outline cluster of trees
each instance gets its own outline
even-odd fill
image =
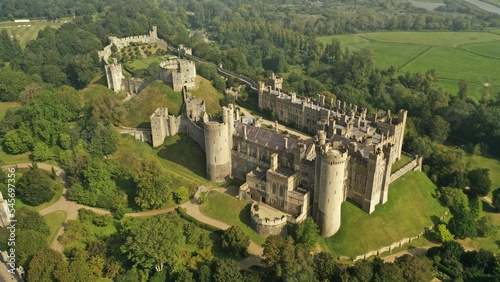
[[[494,281],[499,279],[498,269],[500,265],[500,262],[497,257],[492,252],[484,250],[465,251],[463,247],[458,243],[454,241],[442,243],[441,246],[430,248],[427,252],[426,256],[433,260],[434,263],[440,271],[441,279],[457,279],[465,281]]]

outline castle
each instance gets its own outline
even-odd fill
[[[102,62],[103,60],[107,80],[108,88],[114,90],[114,92],[125,91],[130,94],[137,94],[149,84],[141,79],[132,77],[127,79],[123,74],[122,69],[122,65],[114,58],[112,63],[109,63],[109,59],[112,54],[112,46],[115,45],[119,51],[133,43],[141,43],[156,44],[161,48],[166,49],[170,48],[166,41],[159,38],[157,34],[157,27],[153,26],[148,35],[144,35],[122,38],[118,38],[113,36],[109,37],[110,44],[101,51],[97,52]],[[160,71],[152,79],[154,80],[159,79],[171,85],[174,91],[181,91],[184,86],[190,89],[195,89],[196,69],[194,62],[182,59],[170,59],[160,63]],[[186,54],[191,54],[192,50],[182,45],[178,48]]]
[[[273,76],[270,87],[260,83],[258,94],[259,108],[276,111],[279,121],[294,123],[299,127],[318,132],[312,139],[302,140],[297,137],[280,134],[262,127],[258,118],[249,123],[240,118],[239,110],[231,104],[222,108],[221,117],[212,117],[206,114],[204,101],[194,98],[187,89],[183,89],[184,109],[180,116],[169,115],[167,108],[159,108],[150,116],[153,147],[161,146],[165,137],[181,133],[189,134],[206,152],[207,177],[210,181],[221,182],[233,177],[247,181],[240,187],[239,198],[255,201],[251,210],[254,227],[262,235],[286,233],[286,224],[298,223],[311,215],[319,226],[322,236],[331,236],[339,230],[341,222],[341,204],[349,197],[369,214],[375,211],[377,205],[387,202],[389,184],[402,174],[391,174],[392,165],[400,158],[407,114],[403,109],[395,117],[388,110],[382,118],[375,114],[368,119],[366,108],[358,111],[358,107],[337,101],[335,105],[332,100],[327,104],[324,96],[318,95],[316,100],[298,97],[281,89],[282,79]],[[421,157],[416,157],[409,169],[419,170],[421,166]]]
[[[7,202],[3,197],[2,193],[0,191],[0,228],[6,227],[10,225],[11,221],[11,215]]]

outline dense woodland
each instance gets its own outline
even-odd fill
[[[373,53],[367,49],[352,51],[335,41],[324,45],[315,40],[316,36],[379,30],[479,30],[500,25],[500,17],[480,10],[462,1],[448,1],[436,13],[414,8],[404,1],[371,1],[365,0],[323,1],[323,6],[317,8],[306,1],[283,0],[261,1],[226,0],[220,1],[98,1],[0,1],[0,19],[31,18],[50,20],[75,17],[58,29],[46,28],[23,48],[3,30],[0,34],[0,101],[19,101],[23,108],[8,113],[0,123],[0,134],[3,150],[11,154],[32,152],[33,162],[54,160],[67,170],[71,184],[70,198],[83,204],[112,210],[119,220],[125,211],[157,209],[172,199],[180,200],[189,197],[189,192],[164,176],[155,159],[144,159],[132,168],[106,158],[117,150],[119,137],[113,127],[123,123],[126,112],[118,96],[107,92],[84,100],[81,90],[86,88],[102,70],[96,52],[108,44],[108,35],[123,36],[145,34],[152,25],[158,26],[159,36],[175,46],[182,43],[192,47],[195,55],[210,62],[199,66],[198,73],[213,81],[221,92],[226,86],[216,72],[215,64],[222,63],[225,68],[263,81],[272,73],[289,73],[283,87],[300,95],[314,97],[319,93],[367,108],[372,114],[379,109],[408,109],[409,115],[404,151],[425,156],[424,170],[440,188],[439,198],[454,216],[448,224],[440,224],[432,234],[435,241],[445,243],[429,252],[428,258],[405,256],[392,263],[362,261],[347,267],[340,264],[329,253],[309,254],[317,233],[313,222],[307,221],[289,238],[269,237],[265,245],[266,259],[262,268],[240,273],[236,260],[244,256],[248,240],[240,230],[212,231],[181,219],[182,212],[140,220],[127,219],[122,221],[84,211],[77,221],[68,223],[65,242],[84,241],[84,246],[69,248],[64,255],[48,249],[43,236],[47,234],[47,226],[39,215],[28,210],[19,211],[17,217],[28,219],[34,223],[20,227],[19,240],[27,242],[21,262],[28,271],[28,281],[89,281],[89,277],[106,277],[120,281],[345,281],[419,281],[431,279],[439,268],[440,277],[479,281],[498,279],[500,271],[498,257],[487,251],[466,252],[453,242],[454,238],[487,237],[493,230],[491,218],[481,215],[481,198],[491,191],[487,170],[467,168],[464,153],[500,155],[500,93],[485,92],[480,102],[468,97],[468,81],[459,81],[459,93],[448,93],[434,86],[436,72],[397,74],[395,67],[382,70],[374,67]],[[48,201],[58,189],[47,174],[35,168],[22,173],[20,195],[25,203],[35,205]],[[82,222],[97,226],[118,225],[118,232],[110,236],[96,237]],[[189,37],[188,28],[205,29],[214,43],[205,43],[200,36]],[[117,184],[124,179],[132,183],[138,190],[132,197]],[[255,108],[256,94],[249,92],[238,102]],[[229,259],[214,257],[213,245],[235,255]],[[493,192],[494,207],[500,210],[500,189]],[[153,232],[152,241],[141,241],[145,232]],[[30,193],[31,187],[42,187],[39,193]],[[0,184],[7,177],[0,172]],[[227,87],[237,84],[229,79]]]

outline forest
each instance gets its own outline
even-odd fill
[[[496,281],[500,272],[497,254],[485,250],[465,251],[454,239],[490,236],[494,230],[491,218],[482,215],[481,197],[491,195],[494,209],[500,210],[500,187],[492,187],[488,169],[472,169],[466,162],[466,154],[500,157],[500,93],[490,93],[486,88],[480,100],[470,97],[468,80],[457,81],[459,92],[450,93],[436,86],[437,71],[398,74],[395,66],[384,69],[375,68],[374,55],[370,49],[351,50],[336,39],[324,44],[317,40],[318,36],[363,32],[401,30],[478,31],[500,28],[500,16],[482,11],[463,1],[444,1],[445,5],[433,12],[412,7],[407,1],[325,0],[320,7],[303,0],[255,0],[187,1],[163,0],[133,1],[121,0],[101,1],[24,1],[0,0],[0,21],[28,18],[47,21],[70,20],[59,28],[47,27],[23,48],[4,28],[0,33],[0,102],[19,102],[20,108],[7,111],[0,123],[0,137],[3,151],[11,155],[30,153],[33,162],[54,161],[67,171],[71,186],[69,197],[79,203],[112,211],[115,218],[81,210],[78,220],[68,222],[63,242],[68,247],[64,254],[49,249],[44,239],[48,226],[38,213],[21,208],[16,216],[31,220],[33,224],[21,226],[18,237],[26,243],[20,262],[27,270],[28,281],[86,281],[104,278],[121,281],[427,281],[436,275],[445,279],[461,278],[465,281]],[[424,171],[439,188],[438,197],[453,215],[448,223],[440,224],[432,234],[441,246],[429,250],[428,258],[404,256],[391,263],[379,260],[361,261],[346,267],[327,252],[311,254],[311,243],[318,237],[313,223],[305,222],[288,238],[270,236],[264,245],[265,260],[260,268],[240,272],[237,260],[245,259],[248,240],[237,228],[221,231],[207,230],[206,226],[184,220],[180,211],[144,219],[122,218],[126,212],[158,209],[173,201],[185,201],[198,183],[196,179],[187,180],[166,176],[157,160],[151,157],[136,161],[122,153],[119,158],[107,158],[131,143],[123,143],[114,128],[124,123],[126,112],[119,96],[103,91],[91,97],[84,95],[103,71],[96,52],[107,45],[110,34],[119,37],[144,34],[155,24],[160,37],[175,46],[183,44],[193,48],[193,55],[208,61],[198,66],[199,74],[213,81],[218,90],[237,85],[236,81],[224,81],[217,75],[215,65],[222,64],[225,68],[263,82],[274,72],[285,77],[284,89],[309,97],[321,94],[366,108],[370,113],[390,109],[394,112],[405,108],[409,113],[404,151],[424,157]],[[54,176],[34,168],[22,172],[19,192],[23,203],[34,206],[48,201],[61,189],[53,183]],[[248,92],[237,102],[256,109],[256,93]],[[209,43],[199,35],[190,36],[189,29],[206,31]],[[124,183],[138,189],[135,194],[120,188]],[[100,228],[116,231],[95,235],[92,231]],[[0,173],[0,183],[6,182],[6,175]],[[29,193],[35,185],[40,193]]]

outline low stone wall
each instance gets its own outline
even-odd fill
[[[181,122],[185,120],[186,127],[185,125],[186,130],[186,134],[192,138],[196,143],[200,145],[203,150],[205,151],[205,143],[204,130],[197,125],[191,120],[187,117],[183,116]]]
[[[152,140],[151,130],[147,129],[140,128],[136,128],[120,127],[122,128],[117,128],[117,131],[121,134],[128,134],[133,136],[134,138],[143,142],[146,142],[151,144]]]
[[[410,171],[421,171],[422,165],[422,157],[417,155],[418,156],[414,156],[414,159],[410,162],[391,174],[389,183],[393,182],[403,175]]]

